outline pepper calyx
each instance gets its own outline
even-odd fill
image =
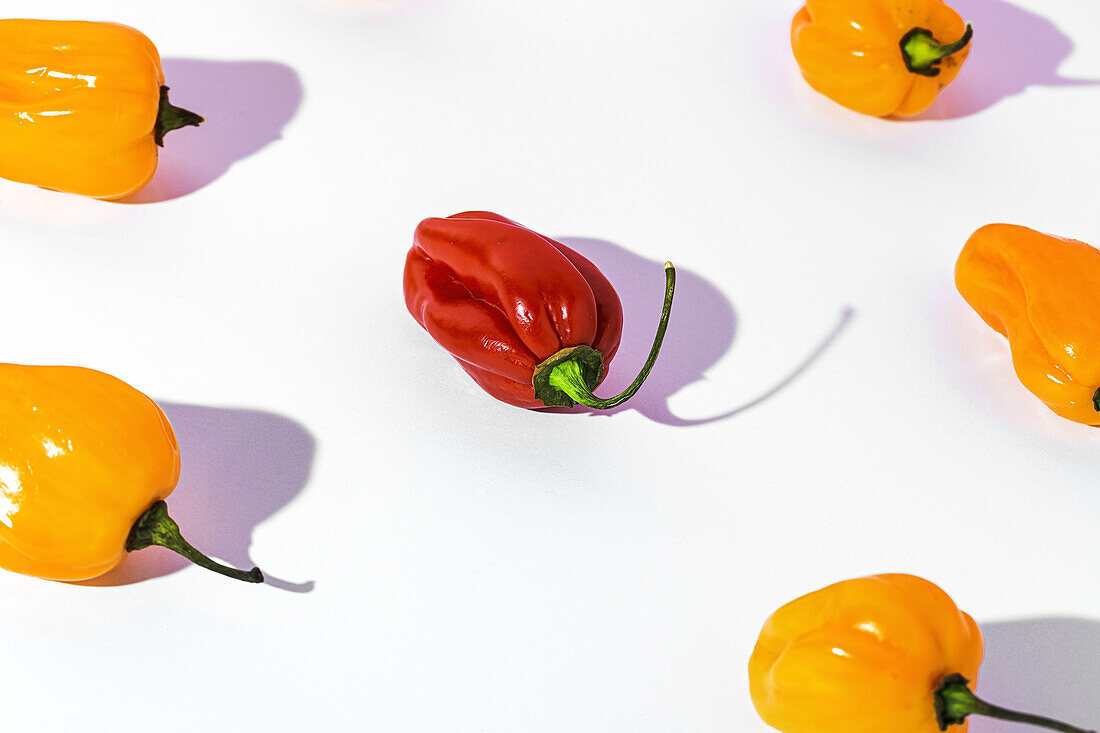
[[[1093,404],[1096,411],[1100,413],[1100,388],[1098,388],[1093,397]]]
[[[231,578],[253,583],[264,583],[264,575],[256,566],[249,571],[243,571],[222,565],[212,560],[194,548],[183,538],[178,525],[168,514],[166,502],[158,500],[138,518],[132,527],[124,545],[127,552],[133,552],[155,545],[171,550],[200,566]]]
[[[593,389],[598,386],[604,375],[603,357],[597,350],[585,345],[562,349],[537,366],[532,379],[536,397],[549,407],[571,407],[578,403],[594,409],[607,410],[621,405],[635,395],[651,372],[661,348],[670,317],[676,278],[675,269],[671,262],[666,262],[664,266],[666,281],[664,302],[658,327],[648,358],[636,378],[623,392],[611,398],[599,398],[593,394]]]
[[[590,393],[602,382],[605,375],[604,359],[601,353],[588,345],[581,345],[560,350],[538,365],[535,369],[532,381],[536,397],[549,407],[573,407],[578,403],[568,392],[576,393],[576,387],[582,387]],[[572,384],[562,384],[563,380]]]
[[[937,723],[940,731],[947,731],[949,726],[963,724],[969,715],[978,715],[1008,721],[1027,724],[1064,733],[1096,733],[1041,716],[1018,712],[987,703],[976,696],[969,688],[969,680],[960,674],[949,674],[943,678],[933,692],[934,700],[933,704]]]
[[[941,74],[939,65],[944,59],[964,49],[971,41],[973,34],[973,27],[968,23],[964,34],[958,41],[948,44],[941,44],[935,39],[931,30],[917,27],[912,29],[903,36],[899,44],[903,60],[908,71],[922,76],[935,77]]]
[[[952,674],[944,677],[939,684],[934,692],[934,709],[938,726],[940,731],[946,731],[950,725],[961,725],[974,710],[970,708],[972,701],[976,699],[969,689],[969,680],[960,674]]]
[[[168,97],[169,87],[161,85],[160,89],[159,104],[157,120],[154,127],[154,141],[157,146],[163,147],[164,135],[171,131],[187,126],[197,126],[205,121],[203,117],[188,110],[177,107],[170,103]]]

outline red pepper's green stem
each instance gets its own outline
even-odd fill
[[[196,126],[205,121],[203,117],[188,110],[173,106],[168,99],[169,86],[161,86],[158,116],[154,129],[154,140],[157,146],[163,147],[164,135],[171,131],[187,126]]]
[[[945,677],[934,693],[936,717],[941,731],[946,731],[950,725],[962,724],[969,715],[978,715],[1003,720],[1028,724],[1066,733],[1096,733],[1044,717],[1016,712],[986,703],[975,696],[968,687],[969,681],[961,675],[953,674]]]
[[[265,579],[258,567],[246,572],[218,564],[191,546],[182,536],[178,524],[168,515],[166,502],[157,500],[134,524],[127,539],[125,548],[129,553],[154,545],[162,546],[179,554],[200,566],[229,577],[251,583],[262,583]]]
[[[971,41],[973,34],[972,26],[967,24],[965,34],[957,41],[950,44],[941,44],[935,40],[930,30],[922,28],[913,28],[900,40],[900,47],[906,68],[913,73],[930,77],[938,76],[941,72],[939,65],[942,60],[966,47]]]
[[[586,345],[563,350],[537,366],[533,382],[537,397],[548,406],[569,406],[580,404],[596,409],[611,409],[627,401],[639,390],[655,364],[666,332],[671,310],[675,287],[675,269],[670,262],[665,262],[666,285],[665,298],[660,321],[650,353],[641,371],[632,383],[620,394],[610,398],[602,399],[595,396],[591,390],[603,379],[602,355]]]

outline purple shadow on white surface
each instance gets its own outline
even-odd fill
[[[977,694],[989,703],[1018,711],[1050,717],[1086,729],[1100,729],[1100,696],[1096,695],[1097,681],[1100,677],[1100,621],[1075,618],[1040,618],[981,624],[987,654],[980,672]],[[972,728],[991,733],[1014,733],[1024,730],[1019,724],[975,718]]]
[[[974,37],[970,54],[957,79],[943,92],[935,105],[928,111],[913,119],[953,119],[967,116],[986,110],[1006,98],[1023,92],[1030,86],[1068,87],[1075,86],[1097,86],[1100,80],[1062,78],[1058,68],[1073,53],[1074,43],[1049,20],[1002,0],[955,0],[952,5],[958,13],[974,26]]]
[[[294,592],[310,592],[314,582],[291,583],[271,575],[274,569],[253,561],[249,553],[254,528],[292,502],[304,488],[310,476],[316,441],[303,426],[285,417],[261,411],[160,403],[175,431],[181,452],[182,472],[176,490],[166,499],[170,515],[177,521],[185,538],[201,552],[226,564],[246,570],[259,564],[269,585]],[[125,585],[167,575],[192,565],[188,561],[164,548],[152,547],[131,553],[117,569],[84,585],[107,586]],[[236,582],[197,567],[193,572],[210,573],[212,582]]]
[[[283,129],[295,116],[304,94],[297,72],[288,66],[270,61],[210,61],[187,59],[165,59],[163,66],[172,104],[202,115],[206,120],[198,127],[188,127],[168,133],[161,148],[157,173],[147,186],[129,197],[121,199],[120,203],[152,203],[181,197],[201,189],[225,174],[235,163],[256,153],[281,137]]]
[[[837,325],[822,342],[812,349],[806,359],[763,394],[746,403],[707,418],[685,419],[674,415],[668,405],[670,399],[684,387],[706,378],[706,372],[731,348],[737,328],[737,316],[731,303],[716,287],[697,274],[677,266],[677,281],[671,317],[660,355],[648,379],[636,395],[622,406],[604,411],[591,411],[595,415],[612,415],[632,408],[655,422],[672,426],[685,427],[712,423],[733,417],[769,399],[798,378],[828,349],[850,322],[853,312],[850,308],[843,311]],[[615,395],[629,384],[646,360],[659,319],[664,292],[663,263],[642,258],[619,246],[603,240],[569,237],[560,240],[590,260],[607,276],[621,298],[624,314],[624,337],[605,382],[596,392],[600,398]],[[569,410],[546,410],[550,412],[580,412],[582,407]]]

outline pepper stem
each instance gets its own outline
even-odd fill
[[[666,279],[665,297],[658,329],[648,358],[634,381],[620,394],[610,398],[602,399],[595,396],[592,391],[602,380],[604,373],[603,356],[587,345],[560,350],[537,367],[533,379],[536,397],[547,406],[558,406],[571,407],[578,403],[594,409],[604,410],[613,408],[627,401],[639,390],[655,364],[666,332],[671,310],[675,287],[675,269],[670,261],[664,264]]]
[[[203,117],[187,110],[172,105],[168,99],[169,86],[160,86],[160,93],[158,117],[154,129],[154,140],[157,146],[163,147],[164,134],[186,126],[196,126],[205,121]]]
[[[1094,407],[1098,413],[1100,411],[1100,388],[1094,393],[1093,400]]]
[[[129,553],[154,545],[164,547],[183,556],[195,564],[231,578],[253,583],[261,583],[265,580],[262,572],[256,567],[247,572],[221,565],[199,552],[182,537],[178,524],[168,515],[166,502],[159,500],[152,505],[133,525],[126,542],[125,548]]]
[[[954,674],[944,677],[934,693],[934,706],[940,730],[945,732],[950,725],[963,724],[968,715],[978,715],[1008,721],[1028,724],[1066,733],[1096,733],[1044,717],[1016,712],[986,703],[974,695],[968,687],[969,681],[961,675]]]
[[[930,77],[938,76],[941,72],[939,65],[942,60],[966,47],[971,41],[973,34],[972,26],[968,23],[964,35],[956,42],[949,44],[941,44],[935,40],[931,31],[923,28],[913,28],[900,40],[900,47],[906,68],[913,73]]]

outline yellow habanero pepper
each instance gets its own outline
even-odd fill
[[[1067,419],[1090,425],[1100,425],[1100,320],[1100,251],[1082,242],[1046,235],[1021,226],[994,224],[978,229],[964,246],[955,268],[955,282],[961,295],[987,324],[1009,339],[1015,372],[1026,388],[1042,400],[1055,413]]]
[[[258,568],[245,572],[218,565],[185,542],[175,522],[168,516],[164,499],[174,490],[180,474],[180,456],[172,427],[161,409],[149,398],[118,379],[97,371],[74,367],[47,367],[0,364],[0,568],[53,580],[76,581],[100,576],[118,565],[128,553],[155,544],[171,549],[197,564],[230,577],[251,582],[264,581]]]
[[[887,574],[844,581],[803,596],[777,610],[766,622],[749,662],[750,691],[754,705],[765,722],[784,733],[935,733],[957,725],[959,733],[967,731],[967,716],[978,715],[1031,724],[1069,733],[1092,733],[1048,719],[1007,710],[984,703],[969,690],[969,680],[975,679],[984,651],[979,626],[937,586],[913,575]]]
[[[199,115],[170,105],[158,50],[140,31],[116,23],[6,19],[0,21],[0,176],[14,181],[105,199],[121,198],[142,188],[156,173],[158,149],[166,132],[204,121]]]
[[[791,38],[794,55],[805,79],[817,91],[848,108],[872,116],[913,116],[930,107],[942,89],[955,79],[968,55],[972,29],[959,15],[940,0],[808,0],[792,21]]]

